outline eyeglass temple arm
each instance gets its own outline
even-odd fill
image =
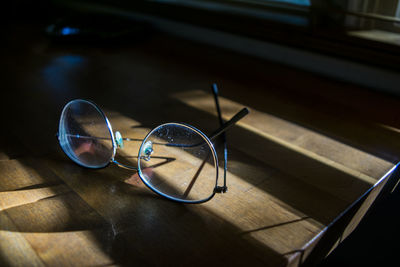
[[[233,116],[230,120],[226,122],[220,127],[212,133],[209,137],[209,139],[213,140],[219,136],[224,133],[230,128],[234,125],[240,120],[244,117],[249,114],[249,111],[247,107],[244,108]]]
[[[227,189],[226,175],[227,171],[227,145],[226,134],[224,131],[221,135],[223,143],[224,149],[224,164],[223,183],[223,187],[217,186],[215,190],[218,192],[226,193]],[[218,94],[219,94],[217,84],[214,83],[212,86],[212,90],[214,97],[220,127],[222,127],[224,123],[222,117],[222,113],[220,108]]]

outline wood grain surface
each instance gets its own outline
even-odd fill
[[[318,249],[318,242],[332,223],[367,191],[376,188],[344,232],[337,233],[337,240],[342,240],[355,228],[367,209],[375,200],[383,186],[374,187],[379,180],[398,177],[385,176],[399,162],[400,99],[373,91],[256,59],[179,39],[156,32],[144,39],[121,43],[61,43],[45,37],[39,25],[16,24],[5,29],[7,51],[2,50],[2,90],[0,116],[2,123],[0,134],[0,266],[102,266],[115,265],[154,266],[222,265],[231,266],[296,266],[305,261],[310,253]],[[197,205],[186,205],[169,201],[155,194],[144,185],[136,172],[119,168],[114,163],[103,169],[91,170],[77,166],[63,153],[56,139],[59,116],[64,105],[71,99],[80,98],[93,100],[104,110],[114,129],[120,131],[124,137],[144,138],[149,130],[164,122],[185,122],[209,134],[219,126],[210,87],[214,81],[220,85],[222,113],[225,121],[246,105],[252,112],[228,132],[229,159],[228,166],[228,193],[216,195],[211,201]],[[128,146],[117,151],[117,160],[134,164],[138,146]]]

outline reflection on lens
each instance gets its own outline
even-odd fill
[[[64,107],[61,117],[59,127],[59,141],[62,148],[67,155],[75,162],[85,167],[92,168],[99,168],[107,166],[114,154],[114,148],[111,133],[108,125],[107,120],[103,114],[95,104],[84,100],[73,100]]]
[[[215,151],[211,143],[205,135],[193,127],[182,124],[172,123],[168,123],[159,126],[150,132],[144,140],[140,149],[138,159],[139,175],[148,186],[158,193],[172,199],[193,202],[209,199],[212,195],[217,181],[218,169],[215,167],[218,166]]]

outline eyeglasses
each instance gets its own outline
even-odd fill
[[[244,108],[235,115],[228,122],[223,122],[219,104],[217,86],[213,84],[212,89],[215,101],[220,127],[209,136],[192,126],[184,123],[166,123],[158,126],[149,132],[144,139],[129,137],[123,138],[119,131],[113,132],[111,124],[102,110],[93,102],[81,99],[73,100],[66,104],[62,111],[59,123],[58,140],[62,149],[69,158],[80,166],[93,169],[98,169],[106,167],[111,163],[127,169],[135,170],[144,184],[156,193],[171,200],[187,203],[201,203],[209,200],[217,193],[225,193],[227,189],[226,183],[227,161],[227,148],[225,131],[249,113],[248,109]],[[138,151],[137,162],[137,167],[118,162],[115,158],[117,149],[124,149],[124,141],[131,143],[130,151],[134,150]],[[222,139],[224,151],[223,186],[218,186],[219,168],[218,157],[212,142],[218,138]]]

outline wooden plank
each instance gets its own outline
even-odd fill
[[[47,266],[104,266],[113,265],[115,261],[108,255],[112,252],[112,248],[108,247],[105,248],[104,245],[109,245],[113,237],[112,234],[105,229],[95,230],[91,229],[91,230],[56,232],[34,233],[24,233],[23,236],[31,245],[37,254]]]
[[[27,241],[24,237],[22,233],[18,232],[17,228],[10,219],[6,213],[0,212],[0,241],[0,264],[3,266],[45,266],[45,265],[35,251]]]
[[[248,134],[243,134],[244,130],[235,129],[231,131],[231,139],[238,148],[245,153],[249,153],[266,163],[281,169],[310,184],[339,197],[346,201],[354,201],[365,190],[372,185],[387,171],[394,166],[392,163],[319,134],[300,126],[264,113],[252,110],[251,114],[238,123]],[[212,95],[200,91],[192,91],[174,95],[176,98],[197,109],[215,114],[212,108],[213,104]],[[243,106],[239,104],[221,97],[221,104],[224,108],[223,113],[226,119],[231,117]]]
[[[43,188],[26,190],[22,190],[7,192],[0,192],[0,210],[8,209],[14,207],[21,206],[19,205],[24,205],[38,201],[42,199],[51,197],[68,192],[70,189],[64,185],[60,185],[58,186],[52,186]]]
[[[11,160],[0,162],[0,166],[2,174],[1,179],[1,191],[4,192],[32,189],[40,188],[48,186],[54,186],[58,185],[63,184],[63,181],[59,179],[54,172],[47,168],[43,168],[42,162],[33,158],[28,158],[24,157],[19,159]]]
[[[45,198],[36,202],[6,209],[5,212],[14,222],[18,230],[29,243],[37,254],[46,265],[74,265],[78,264],[99,265],[106,265],[113,262],[108,255],[109,251],[105,250],[102,243],[109,240],[111,232],[108,226],[105,222],[95,211],[91,209],[74,193],[64,194]]]
[[[107,223],[76,194],[55,175],[40,159],[19,159],[19,160],[0,161],[2,191],[0,195],[0,234],[2,238],[0,246],[4,247],[2,260],[10,266],[23,266],[27,264],[35,266],[48,265],[74,265],[78,264],[105,265],[113,263],[109,256],[110,251],[105,249],[101,244],[111,238],[112,233]]]

